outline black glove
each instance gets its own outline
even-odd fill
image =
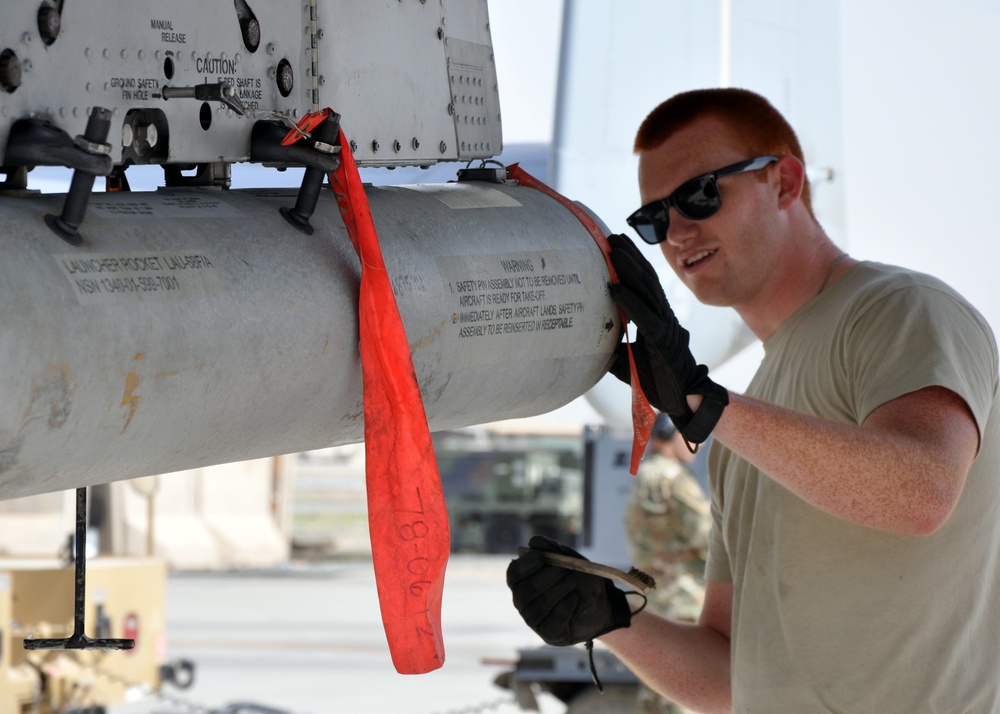
[[[610,631],[630,626],[631,611],[624,592],[616,587],[611,580],[597,575],[582,573],[546,563],[540,552],[557,553],[587,560],[577,552],[543,536],[533,536],[529,542],[530,550],[510,563],[506,574],[507,583],[513,594],[514,605],[525,621],[548,645],[564,646],[586,642]]]
[[[655,271],[635,245],[623,234],[610,235],[611,260],[620,282],[611,286],[612,297],[638,329],[632,350],[641,387],[652,405],[668,415],[689,443],[699,444],[707,439],[729,401],[728,392],[709,378],[707,367],[696,363],[689,349],[689,333],[678,322],[667,300]],[[631,383],[626,343],[621,343],[609,371],[624,383]],[[703,395],[703,401],[696,414],[687,404],[686,395]]]

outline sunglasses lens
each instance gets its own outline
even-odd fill
[[[654,245],[660,243],[665,239],[669,220],[667,208],[659,202],[641,207],[627,219],[628,224],[636,231],[642,240],[649,244]]]
[[[703,176],[688,182],[679,187],[674,194],[675,205],[680,213],[692,220],[703,220],[715,214],[721,207],[721,194],[715,181],[711,176]]]

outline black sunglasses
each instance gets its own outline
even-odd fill
[[[626,221],[646,243],[653,245],[663,242],[666,238],[669,225],[669,208],[673,207],[683,216],[691,220],[702,220],[708,218],[718,212],[722,205],[722,196],[716,180],[720,177],[759,170],[780,159],[775,156],[760,156],[730,165],[686,181],[670,195],[644,205],[629,216]]]

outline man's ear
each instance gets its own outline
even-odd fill
[[[780,209],[786,209],[800,198],[805,182],[805,166],[797,157],[790,155],[783,155],[776,164],[779,175],[779,190],[778,199]]]

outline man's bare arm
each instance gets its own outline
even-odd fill
[[[826,512],[846,520],[888,532],[916,535],[931,533],[946,521],[962,493],[966,477],[978,449],[978,430],[967,404],[957,394],[941,387],[929,387],[902,396],[875,409],[860,427],[826,421],[735,394],[713,433],[718,440],[809,503]]]
[[[706,714],[727,713],[731,710],[730,643],[733,591],[732,583],[708,581],[705,602],[698,624],[694,625],[673,622],[645,611],[635,616],[630,627],[613,631],[599,638],[634,672],[652,688],[681,705]]]

